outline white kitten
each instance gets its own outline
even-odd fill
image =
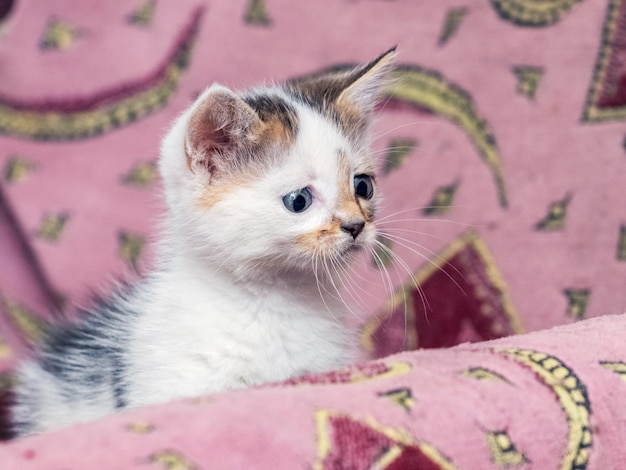
[[[336,71],[238,94],[216,84],[207,89],[177,121],[163,142],[160,164],[169,209],[156,270],[134,286],[122,289],[108,301],[99,301],[80,323],[54,328],[36,359],[19,367],[14,418],[16,434],[27,435],[101,417],[121,409],[225,390],[231,390],[345,366],[353,359],[353,339],[341,323],[345,307],[327,293],[335,290],[332,279],[359,248],[373,245],[376,234],[373,219],[378,198],[374,175],[375,161],[369,147],[369,124],[376,98],[392,66],[396,51],[391,50],[367,65]]]

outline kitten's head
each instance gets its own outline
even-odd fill
[[[164,141],[160,165],[170,212],[170,236],[180,249],[189,250],[193,255],[243,276],[279,275],[312,272],[312,268],[332,261],[343,261],[360,248],[373,245],[376,233],[373,219],[379,197],[375,176],[376,162],[370,149],[369,124],[378,95],[392,68],[396,52],[392,49],[367,65],[317,75],[243,93],[235,93],[219,85],[210,86],[179,119]]]

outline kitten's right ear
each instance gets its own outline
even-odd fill
[[[354,69],[348,76],[346,86],[337,98],[336,102],[339,106],[346,105],[356,106],[358,109],[367,114],[371,112],[379,98],[381,90],[390,80],[390,74],[393,69],[395,60],[397,55],[395,46],[366,65]]]
[[[235,163],[237,150],[254,141],[262,125],[262,121],[253,109],[232,91],[222,86],[215,84],[208,89],[199,97],[188,122],[185,139],[185,152],[188,165],[192,172],[205,171],[213,175],[227,169]]]

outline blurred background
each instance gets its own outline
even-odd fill
[[[381,245],[375,257],[361,260],[339,293],[353,312],[350,321],[359,332],[364,354],[377,357],[405,349],[441,347],[541,329],[626,309],[626,207],[623,190],[626,179],[626,0],[440,0],[431,3],[408,0],[319,0],[311,3],[282,0],[110,0],[103,2],[60,0],[0,0],[0,368],[8,371],[51,321],[89,303],[92,293],[106,294],[115,279],[133,279],[149,268],[162,205],[156,168],[160,141],[173,119],[207,86],[216,81],[235,89],[296,77],[347,64],[367,62],[397,44],[400,64],[378,112],[374,133],[385,203],[380,217]]]

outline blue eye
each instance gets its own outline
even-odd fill
[[[290,211],[295,213],[299,213],[304,211],[311,205],[313,201],[313,197],[310,190],[307,188],[303,188],[291,192],[283,197],[283,203],[286,208]]]
[[[354,176],[354,180],[355,196],[368,200],[373,196],[374,188],[373,182],[371,177],[367,175],[362,174]]]

